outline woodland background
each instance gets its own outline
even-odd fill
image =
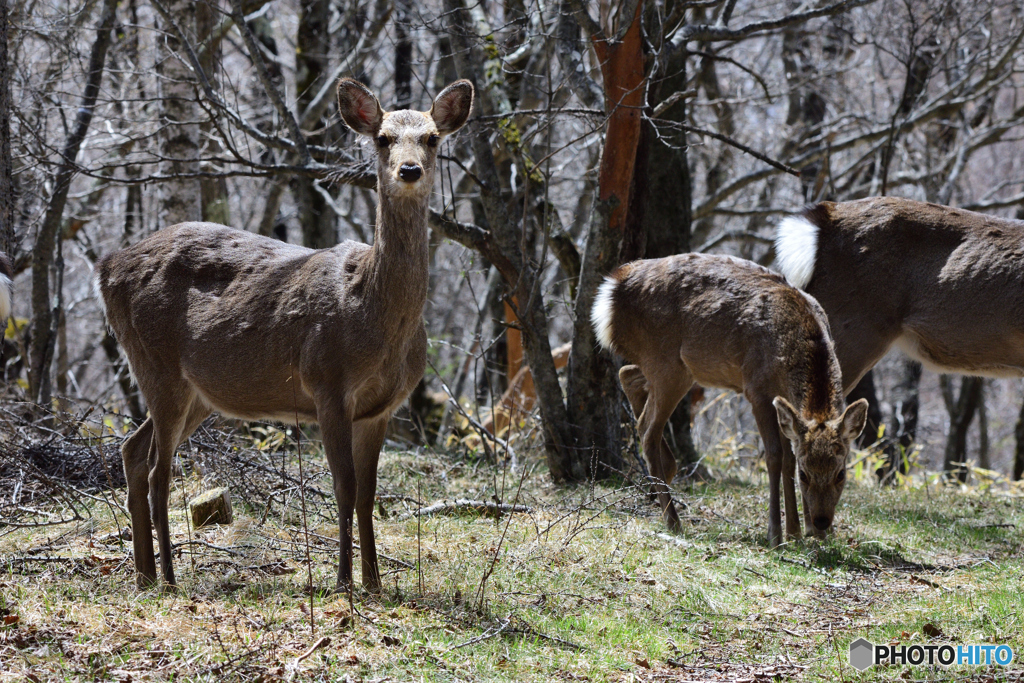
[[[774,223],[807,202],[890,194],[1023,218],[1024,14],[1014,0],[679,1],[649,2],[402,0],[74,0],[0,2],[0,246],[16,264],[15,315],[4,338],[0,411],[104,412],[117,429],[146,415],[91,288],[95,259],[178,221],[210,220],[313,247],[372,238],[375,202],[372,147],[345,128],[337,114],[333,86],[340,76],[356,76],[378,94],[384,108],[429,108],[432,96],[457,77],[476,84],[476,110],[469,126],[444,144],[431,216],[432,271],[427,309],[430,367],[391,437],[433,446],[467,445],[522,364],[531,368],[538,398],[532,416],[515,415],[498,448],[538,447],[554,480],[566,482],[623,471],[634,459],[628,407],[617,386],[616,360],[598,352],[587,316],[597,282],[621,261],[688,251],[730,253],[771,265]],[[864,440],[888,455],[882,474],[911,465],[952,471],[961,460],[1018,480],[1024,468],[1022,381],[934,376],[894,352],[856,390],[872,399],[874,425]],[[670,440],[687,472],[701,471],[700,457],[725,444],[753,462],[758,452],[756,429],[740,397],[711,391],[683,402],[673,420]],[[567,366],[557,370],[551,350],[571,343]]]

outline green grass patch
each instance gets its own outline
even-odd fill
[[[338,553],[332,498],[309,500],[315,631],[311,629],[304,531],[285,490],[265,506],[237,504],[233,525],[188,530],[182,500],[217,482],[194,473],[176,479],[172,493],[177,593],[136,590],[129,541],[117,535],[127,520],[117,507],[93,501],[83,522],[32,529],[3,529],[0,545],[0,680],[49,680],[430,681],[673,680],[998,680],[1016,677],[1022,669],[881,667],[858,674],[847,662],[848,643],[862,636],[873,642],[1006,643],[1023,655],[1024,571],[1021,566],[1022,500],[1006,492],[935,487],[880,489],[867,482],[852,482],[839,506],[836,532],[824,541],[804,540],[771,551],[766,544],[767,488],[735,476],[726,482],[677,489],[684,531],[669,536],[647,495],[634,487],[554,487],[538,462],[527,462],[525,473],[448,455],[389,452],[382,455],[377,531],[385,589],[378,597],[355,591],[353,614],[347,596],[332,593]],[[466,498],[512,503],[524,476],[518,501],[531,512],[492,518],[468,511],[417,519],[409,514],[418,504]],[[331,491],[322,460],[310,458],[315,487]],[[331,642],[308,652],[325,635]]]

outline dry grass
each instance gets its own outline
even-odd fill
[[[677,536],[666,535],[647,497],[630,487],[553,488],[542,466],[526,456],[517,472],[462,456],[388,451],[381,459],[378,531],[385,590],[379,597],[356,592],[354,616],[345,595],[331,594],[337,557],[333,500],[309,492],[315,633],[310,629],[303,529],[296,508],[298,489],[284,480],[236,493],[235,524],[192,531],[186,527],[183,498],[230,478],[206,452],[239,456],[281,467],[273,430],[230,438],[206,431],[207,448],[192,452],[172,495],[178,593],[135,590],[129,543],[118,534],[128,521],[116,506],[90,498],[82,520],[43,528],[0,529],[0,614],[9,624],[0,630],[0,680],[242,680],[246,681],[567,680],[782,680],[1013,679],[1020,673],[973,667],[946,671],[895,667],[859,674],[846,664],[850,640],[925,642],[924,623],[941,628],[940,642],[1005,642],[1024,654],[1020,526],[1024,525],[1021,500],[1007,491],[910,487],[882,491],[866,482],[854,482],[845,495],[836,534],[826,543],[802,542],[772,552],[765,546],[766,488],[749,475],[679,493],[685,530]],[[474,513],[426,517],[405,516],[422,504],[456,497],[520,503],[532,511],[494,519]],[[322,463],[314,453],[309,459],[316,489],[331,491]],[[232,464],[235,488],[245,488],[237,457]],[[263,446],[265,450],[239,451],[239,444]],[[331,641],[308,652],[325,635]]]

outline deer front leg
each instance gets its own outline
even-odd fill
[[[782,437],[780,432],[780,440],[782,444],[783,452],[782,480],[785,505],[786,534],[790,539],[798,540],[802,537],[800,519],[797,507],[795,492],[795,477],[796,469],[795,456],[788,439]],[[812,528],[808,519],[808,530]],[[806,513],[807,506],[803,505]]]
[[[128,491],[127,498],[127,507],[131,517],[133,552],[138,588],[147,588],[155,584],[157,579],[154,553],[152,541],[152,525],[149,504],[149,455],[153,437],[153,423],[151,418],[147,418],[139,428],[123,443],[121,450]]]
[[[373,523],[373,511],[375,499],[378,460],[385,436],[388,418],[356,422],[353,428],[353,451],[356,485],[356,500],[355,504],[358,521],[361,561],[362,583],[367,592],[378,593],[381,589],[381,582],[376,551]]]
[[[770,401],[748,394],[752,409],[765,449],[766,464],[768,469],[770,493],[769,501],[768,539],[770,547],[777,547],[782,541],[782,528],[780,502],[780,488],[783,466],[783,446],[779,430],[776,410]]]
[[[338,510],[339,526],[340,556],[337,577],[337,588],[340,592],[348,590],[353,585],[352,574],[352,527],[357,486],[353,461],[353,428],[351,410],[346,406],[327,405],[322,407],[318,403],[318,420],[320,425],[326,458],[331,472]]]

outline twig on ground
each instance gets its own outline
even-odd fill
[[[511,615],[503,620],[497,628],[489,629],[482,634],[462,643],[449,648],[449,652],[481,642],[491,639],[499,635],[511,626]]]
[[[401,521],[416,516],[421,517],[443,514],[476,513],[485,516],[498,516],[505,513],[532,513],[533,509],[525,505],[501,504],[495,502],[466,499],[457,499],[453,501],[441,501],[432,505],[398,516],[395,521]]]

